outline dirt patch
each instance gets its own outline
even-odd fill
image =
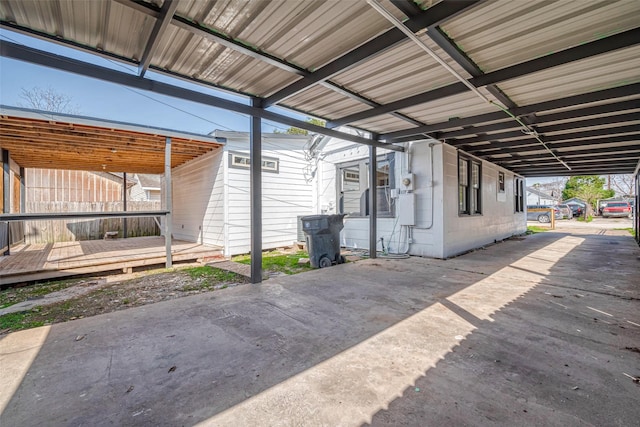
[[[201,293],[210,292],[236,285],[248,283],[249,279],[242,275],[209,266],[200,266],[171,271],[161,270],[145,272],[143,276],[132,279],[101,284],[88,292],[79,294],[77,292],[84,284],[79,283],[75,290],[73,286],[62,290],[67,296],[49,304],[36,300],[37,305],[25,310],[0,316],[0,335],[13,331],[87,317]]]

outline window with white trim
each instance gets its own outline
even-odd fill
[[[237,153],[229,152],[229,166],[235,168],[250,169],[250,156],[246,154]],[[279,159],[275,158],[266,157],[262,157],[262,170],[266,172],[279,173]]]
[[[504,172],[498,172],[498,192],[500,193],[504,193],[505,191],[505,176]]]
[[[367,158],[354,162],[346,163],[338,166],[338,213],[343,213],[353,216],[369,216],[368,200],[369,196],[369,163]],[[377,214],[380,217],[394,217],[394,204],[391,195],[391,190],[395,188],[394,167],[394,152],[377,158],[376,175]]]
[[[459,202],[459,215],[478,215],[482,213],[481,189],[482,174],[481,163],[463,155],[459,155],[458,162]]]

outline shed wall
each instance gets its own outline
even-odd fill
[[[219,246],[225,246],[224,189],[223,149],[221,148],[191,161],[172,170],[173,208],[172,217],[173,237],[177,239]]]
[[[263,250],[290,245],[297,240],[298,216],[314,214],[314,190],[309,170],[310,162],[306,160],[305,153],[306,138],[289,138],[284,134],[282,139],[265,137],[262,144],[263,149],[262,154],[263,158],[274,158],[279,160],[279,169],[277,173],[262,171],[262,227],[263,231],[262,240]],[[227,232],[228,241],[225,247],[225,256],[250,252],[250,195],[249,170],[229,166],[229,152],[249,155],[248,139],[229,139],[225,147],[224,161],[227,177]]]

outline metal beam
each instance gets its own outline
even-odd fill
[[[537,144],[536,140],[531,137],[503,142],[498,140],[512,138],[518,138],[523,133],[519,130],[497,134],[493,134],[481,137],[472,137],[447,141],[448,144],[458,147],[476,143],[488,142],[495,146],[500,145],[508,146],[514,145]],[[624,133],[636,133],[640,132],[640,124],[598,129],[544,136],[543,142],[551,142],[578,139],[619,134]],[[544,133],[547,128],[540,128],[538,133]]]
[[[568,162],[577,159],[585,159],[600,156],[605,153],[607,158],[612,158],[640,154],[640,143],[634,145],[606,147],[601,148],[595,147],[590,149],[586,149],[567,151],[563,151],[553,150],[555,154]],[[542,152],[537,154],[519,155],[516,157],[498,157],[500,158],[489,157],[486,159],[494,163],[506,164],[536,160],[550,160],[554,158],[542,147]]]
[[[427,35],[457,63],[467,71],[472,76],[476,78],[485,74],[470,57],[455,44],[455,43],[438,25],[428,28]],[[486,86],[486,90],[490,93],[500,102],[509,109],[517,107],[516,103],[512,101],[509,97],[496,86],[492,84]],[[528,124],[531,124],[531,121],[524,121]]]
[[[396,28],[392,28],[341,57],[336,59],[315,71],[310,75],[303,78],[282,89],[264,100],[263,106],[268,107],[302,91],[313,85],[346,71],[378,55],[402,42],[406,39],[403,33]],[[471,0],[467,1],[443,1],[431,7],[422,13],[406,21],[405,25],[414,32],[442,22],[475,5],[479,0]]]
[[[562,159],[573,168],[581,166],[581,167],[592,166],[595,162],[599,166],[608,166],[612,163],[616,165],[623,164],[632,163],[635,165],[638,161],[640,157],[637,153],[629,155],[628,153],[625,157],[612,158],[608,156],[608,159],[596,159],[592,158],[586,159]],[[553,158],[549,159],[542,159],[534,161],[531,161],[520,164],[510,165],[515,168],[524,167],[529,168],[555,166],[558,162]]]
[[[294,64],[289,63],[284,60],[263,51],[259,50],[219,32],[214,31],[182,17],[174,15],[170,21],[176,27],[221,45],[225,47],[283,70],[301,76],[308,76],[312,73],[305,69]],[[161,17],[161,11],[155,6],[149,3],[133,0],[114,0],[125,6],[133,8],[139,12],[146,14],[155,18]],[[337,84],[328,81],[324,81],[320,83],[329,89],[362,103],[372,106],[376,106],[380,105],[363,96],[344,88]],[[397,113],[395,116],[410,123],[420,126],[422,123],[404,115]],[[162,70],[151,67],[154,71],[163,72],[167,70]]]
[[[560,176],[583,174],[595,175],[604,173],[606,172],[614,174],[627,174],[632,172],[637,164],[637,162],[631,162],[614,165],[601,166],[595,167],[592,165],[584,166],[580,165],[572,168],[570,171],[562,167],[559,168],[551,166],[547,167],[533,168],[524,166],[520,168],[512,168],[511,171],[524,175],[533,176],[537,173],[553,173]]]
[[[329,136],[366,145],[373,145],[394,151],[404,151],[404,147],[373,141],[369,139],[319,126],[266,110],[180,87],[140,77],[127,73],[88,63],[9,42],[2,42],[0,46],[0,56],[23,61],[118,84],[191,101],[273,121]]]
[[[552,54],[500,69],[468,80],[474,87],[480,87],[498,83],[557,66],[588,58],[611,51],[635,45],[640,43],[640,27],[611,36],[587,43]],[[362,120],[394,111],[397,111],[467,91],[467,87],[461,83],[455,83],[450,85],[395,101],[385,105],[334,120],[330,124],[331,128]]]
[[[377,258],[377,159],[376,148],[370,145],[369,150],[369,201],[369,254],[370,258]]]
[[[561,123],[544,127],[536,127],[537,133],[545,133],[592,127],[603,125],[636,121],[640,120],[640,112],[632,112],[632,113],[613,115]],[[446,139],[469,135],[477,135],[481,133],[492,132],[511,128],[516,129],[521,127],[516,121],[502,123],[496,123],[488,125],[466,128],[453,131],[438,133],[435,136],[439,139]],[[537,123],[538,124],[557,120],[547,120],[543,117],[541,122]],[[490,134],[486,138],[493,139]]]
[[[262,142],[261,121],[259,117],[251,116],[250,121],[250,200],[251,260],[251,283],[256,284],[262,282],[262,175]],[[251,102],[255,107],[259,102],[256,98]]]
[[[7,222],[26,221],[56,220],[63,219],[86,219],[109,218],[138,217],[156,217],[165,216],[170,213],[166,210],[161,210],[157,211],[131,211],[85,212],[69,212],[47,213],[32,213],[0,214],[0,222],[9,221]]]
[[[165,137],[165,163],[164,167],[165,181],[165,208],[167,212],[165,219],[165,238],[166,260],[166,268],[172,268],[172,255],[171,251],[172,243],[172,212],[173,210],[171,170],[171,137]]]
[[[640,83],[627,85],[558,99],[519,107],[513,110],[515,115],[520,116],[583,104],[608,100],[628,96],[635,93],[640,93]],[[504,112],[500,111],[482,114],[465,118],[459,118],[415,128],[383,134],[380,135],[380,139],[390,142],[408,142],[416,138],[411,138],[412,135],[420,135],[423,133],[429,133],[445,129],[449,129],[504,119],[505,120],[510,119]],[[628,101],[633,102],[640,103],[640,100]]]
[[[149,66],[151,60],[166,29],[169,25],[177,8],[178,0],[165,0],[160,10],[160,14],[157,18],[148,40],[147,41],[138,69],[138,73],[140,77],[143,77]]]
[[[515,154],[525,152],[543,151],[545,149],[540,144],[530,139],[525,140],[504,142],[499,144],[494,143],[480,146],[467,147],[462,150],[467,153],[482,157],[493,155],[491,154],[502,153]],[[622,135],[598,139],[580,139],[561,142],[549,141],[550,136],[544,139],[550,149],[555,150],[563,148],[568,148],[588,146],[596,146],[600,144],[615,144],[627,142],[636,142],[640,141],[640,135],[636,134]],[[527,142],[523,144],[510,144],[516,142],[523,142]]]

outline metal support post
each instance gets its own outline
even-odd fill
[[[10,206],[11,201],[10,194],[11,190],[10,169],[10,158],[8,150],[2,149],[2,163],[3,177],[2,175],[3,183],[3,192],[2,196],[3,200],[3,205],[2,213],[11,213]]]
[[[250,116],[250,200],[251,242],[251,283],[260,283],[262,280],[262,186],[261,172],[262,160],[261,146],[262,138],[260,117],[254,116]],[[252,99],[252,106],[258,107],[258,99]]]
[[[127,172],[123,173],[123,189],[122,193],[123,201],[123,211],[127,212]],[[123,238],[127,238],[128,233],[127,230],[127,217],[123,218]]]
[[[376,146],[370,146],[369,149],[369,217],[370,221],[369,228],[369,248],[370,258],[376,258],[377,256],[377,197],[377,163]]]
[[[24,167],[20,167],[19,171],[20,175],[20,207],[19,212],[22,213],[26,213],[26,176],[25,169]]]
[[[11,185],[10,176],[10,158],[8,150],[3,149],[1,150],[2,164],[2,187],[3,191],[2,198],[3,203],[2,206],[2,213],[10,213],[10,201],[11,203],[10,194]],[[10,235],[10,225],[7,221],[6,225],[7,229],[6,235],[7,243],[6,249],[3,254],[6,256],[10,255],[11,238]],[[0,244],[4,244],[1,241]]]
[[[165,217],[165,235],[166,257],[166,268],[171,268],[172,266],[171,244],[172,230],[172,193],[171,170],[171,138],[166,136],[165,153],[165,163],[164,167],[165,171],[165,199],[167,215]]]

